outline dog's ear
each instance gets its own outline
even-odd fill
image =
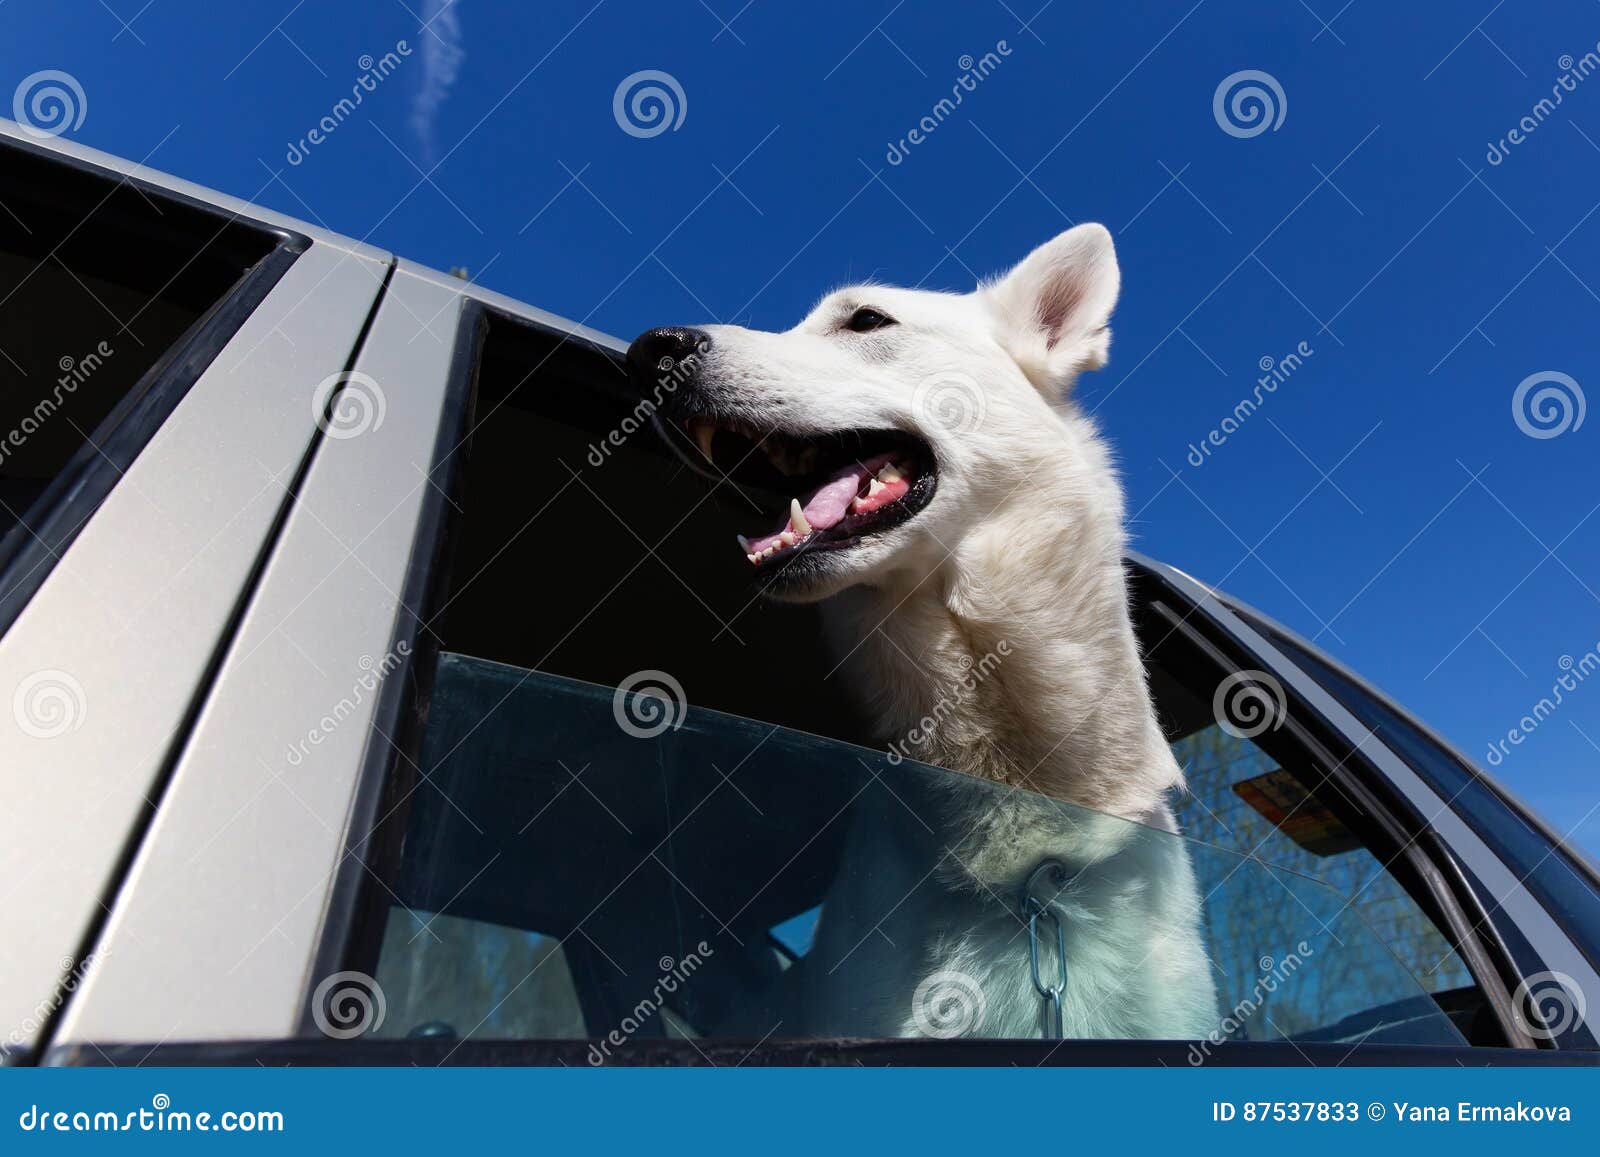
[[[1104,226],[1092,223],[1076,226],[1037,248],[1007,274],[981,289],[996,314],[1001,340],[1036,386],[1051,395],[1066,391],[1081,370],[1100,368],[1107,360],[1110,337],[1108,322],[1119,293],[1120,274],[1110,233]]]

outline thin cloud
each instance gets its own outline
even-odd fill
[[[413,103],[412,122],[423,163],[432,165],[435,153],[435,129],[438,113],[458,78],[465,56],[457,10],[462,0],[426,0],[422,14],[422,73],[420,86]]]

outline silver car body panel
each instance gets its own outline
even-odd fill
[[[152,829],[105,929],[102,956],[56,1034],[57,1043],[285,1037],[296,1032],[307,968],[323,922],[377,700],[377,685],[404,656],[390,653],[419,514],[432,481],[427,474],[437,435],[461,302],[460,292],[397,272],[378,310],[346,394],[352,423],[331,422],[226,657]]]
[[[401,259],[398,268],[415,278],[457,291],[488,308],[610,351],[620,356],[626,352],[628,343],[615,337],[590,328],[580,322],[575,322],[469,282],[464,282],[447,274]]]
[[[344,368],[380,286],[371,257],[315,243],[291,267],[203,373],[101,505],[0,642],[0,686],[9,700],[24,680],[47,677],[77,702],[75,726],[61,734],[31,734],[14,710],[0,719],[0,814],[8,818],[0,859],[9,934],[0,961],[0,1025],[19,1026],[12,1044],[27,1047],[39,1029],[41,1002],[57,1001],[104,896],[119,883],[114,875],[159,786],[159,779],[283,503],[288,485],[316,432],[311,397],[321,379]]]

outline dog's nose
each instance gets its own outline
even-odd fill
[[[692,373],[695,359],[710,349],[711,336],[700,329],[674,326],[651,329],[638,336],[629,347],[626,357],[627,364],[634,383],[641,388],[665,375],[675,375],[681,378]]]

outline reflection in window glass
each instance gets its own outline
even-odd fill
[[[1280,768],[1256,745],[1213,724],[1172,744],[1184,772],[1189,793],[1176,806],[1184,834],[1318,880],[1347,898],[1377,937],[1340,953],[1336,965],[1318,974],[1325,983],[1368,989],[1371,976],[1386,976],[1396,955],[1428,992],[1471,986],[1473,980],[1455,951],[1395,879],[1317,794],[1339,790],[1329,781],[1313,791],[1293,772]],[[1284,891],[1261,899],[1247,910],[1232,911],[1227,904],[1212,904],[1207,910],[1211,938],[1237,945],[1225,958],[1243,960],[1245,943],[1259,937],[1266,926],[1277,921],[1294,928],[1305,920]],[[1202,891],[1215,885],[1203,875],[1211,861],[1201,861]]]
[[[1594,943],[1600,936],[1600,896],[1589,872],[1577,871],[1568,849],[1537,830],[1488,783],[1478,769],[1464,765],[1394,707],[1351,680],[1312,651],[1244,611],[1240,612],[1397,754],[1473,825],[1476,832],[1509,866],[1520,883],[1555,915],[1561,925],[1575,929],[1581,942]],[[1491,901],[1491,915],[1498,906]]]
[[[539,933],[437,913],[397,908],[392,910],[384,937],[378,981],[387,1001],[387,1015],[377,1035],[512,1038],[573,1038],[585,1035],[575,987],[559,941]]]
[[[820,905],[782,922],[771,930],[771,935],[788,954],[795,957],[804,956],[810,951],[814,941],[817,923],[821,912]]]
[[[1035,1038],[1057,1035],[1054,1005],[1035,988],[1034,957],[1045,989],[1062,982],[1059,1030],[1072,1037],[1231,1039],[1325,1039],[1457,1044],[1461,1037],[1337,893],[1306,877],[1163,832],[982,781],[750,720],[690,709],[672,726],[623,728],[613,690],[447,653],[439,659],[397,894],[378,974],[391,1003],[385,1035],[562,1036],[607,1041],[692,1036],[762,1039],[923,1036]],[[1028,835],[990,863],[974,856],[973,823],[997,819]],[[1184,900],[1188,872],[1211,892],[1198,918]]]

